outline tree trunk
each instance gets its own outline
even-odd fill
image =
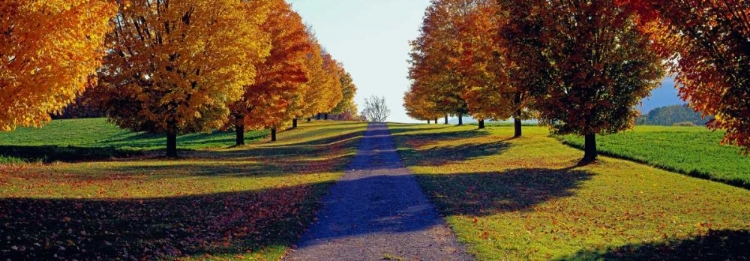
[[[312,118],[310,117],[311,118],[307,118],[307,122],[310,123]]]
[[[463,124],[462,117],[463,115],[459,113],[458,116],[458,126],[462,126]]]
[[[448,121],[448,116],[446,113],[445,118],[444,124],[446,125],[449,124]]]
[[[324,113],[324,120],[328,120],[328,113]]]
[[[431,120],[426,120],[428,121],[428,125],[431,124]]]
[[[517,138],[522,136],[522,122],[519,116],[514,116],[514,127],[515,129],[514,138]]]
[[[176,124],[173,120],[168,122],[167,131],[167,157],[171,158],[175,158],[178,156],[177,153],[177,139],[176,141],[177,135]]]
[[[237,115],[236,118],[235,126],[236,136],[236,146],[240,146],[245,145],[244,136],[245,132],[244,123],[244,116],[240,115]]]
[[[271,131],[271,142],[273,142],[277,141],[277,130],[276,128],[272,128]]]
[[[438,123],[438,119],[437,116],[434,120],[434,122],[436,125],[440,123]]]
[[[292,129],[296,129],[298,126],[298,119],[296,118],[293,119],[293,124]]]
[[[478,129],[484,129],[485,127],[485,121],[483,120],[479,120],[478,123],[479,127],[478,125]]]
[[[321,120],[321,115],[322,117],[321,113],[318,113],[316,117],[317,120]]]
[[[587,164],[593,162],[597,159],[598,154],[596,146],[596,134],[589,134],[585,135],[585,145],[584,149],[585,153],[584,157],[581,161],[582,164]]]
[[[521,92],[516,92],[514,97],[516,105],[518,107],[514,113],[514,127],[515,129],[514,138],[517,138],[522,136],[522,127],[521,118],[522,114],[521,103]]]

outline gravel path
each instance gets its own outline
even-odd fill
[[[298,246],[284,260],[471,260],[470,256],[464,252],[463,248],[456,240],[450,229],[438,215],[433,205],[429,202],[409,170],[405,168],[395,148],[394,142],[386,125],[371,122],[360,144],[358,153],[341,180],[334,185],[324,200],[324,207],[318,214],[318,220],[303,236]]]

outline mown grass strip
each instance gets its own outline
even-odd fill
[[[618,134],[597,136],[598,151],[604,155],[631,160],[663,169],[705,179],[721,182],[735,186],[750,189],[750,157],[740,154],[740,149],[734,146],[723,146],[719,144],[724,133],[710,131],[703,127],[639,126],[634,129]],[[554,136],[565,144],[583,150],[583,138],[573,135]]]

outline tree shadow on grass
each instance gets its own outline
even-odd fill
[[[103,141],[103,145],[110,143],[121,143],[133,149],[124,149],[116,146],[102,147],[70,146],[0,146],[0,157],[16,158],[25,162],[41,162],[45,163],[60,162],[67,162],[71,163],[82,162],[103,161],[116,159],[133,160],[141,160],[141,158],[132,158],[146,155],[162,157],[165,150],[137,149],[142,148],[162,147],[164,140],[154,140],[163,136],[161,135],[142,133],[141,134],[114,141]],[[280,145],[274,144],[230,151],[210,151],[189,149],[178,147],[180,157],[199,158],[209,158],[218,159],[226,157],[267,157],[271,155],[281,158],[285,158],[305,155],[317,154],[330,150],[330,146],[352,146],[351,141],[355,141],[362,135],[359,131],[345,134],[311,140],[304,142]],[[218,131],[213,134],[207,134],[203,133],[178,136],[178,146],[196,146],[216,144],[223,144],[227,147],[235,142],[234,137],[223,138]],[[245,140],[256,140],[265,137],[266,132],[250,132]],[[352,128],[339,128],[334,131],[344,131]]]
[[[65,146],[52,146],[0,146],[0,156],[20,159],[26,162],[38,162],[49,163],[58,161],[65,162],[78,162],[108,160],[114,158],[123,158],[144,155],[144,151],[124,149],[120,149],[113,147],[87,147]]]
[[[437,166],[452,162],[464,161],[494,155],[501,154],[509,148],[510,144],[505,141],[497,141],[488,143],[471,143],[453,146],[442,146],[421,150],[409,148],[400,149],[399,153],[408,166]]]
[[[275,246],[288,246],[294,243],[308,224],[313,220],[320,198],[330,186],[330,182],[309,185],[267,190],[180,197],[144,199],[48,199],[14,198],[0,199],[0,258],[14,260],[51,260],[55,259],[74,260],[110,260],[119,259],[148,260],[208,254],[243,254],[248,250],[255,251]]]
[[[468,215],[477,216],[492,215],[497,213],[526,210],[536,205],[550,200],[572,196],[582,183],[590,179],[594,174],[584,171],[569,168],[561,169],[523,168],[497,172],[449,174],[417,175],[426,193],[436,204],[443,215]]]
[[[611,248],[599,251],[595,250],[585,251],[581,251],[572,256],[559,259],[560,260],[676,260],[750,260],[750,230],[710,230],[706,235],[698,236],[685,239],[671,239],[661,242],[628,245]]]
[[[469,130],[461,129],[455,129],[448,127],[415,128],[411,125],[402,126],[398,125],[390,125],[389,130],[392,135],[397,138],[400,136],[407,136],[411,139],[428,140],[441,140],[439,141],[455,140],[472,138],[486,136],[490,135],[490,133],[484,130],[479,130],[473,129]],[[450,130],[443,132],[429,132],[432,130]]]
[[[173,178],[201,176],[206,177],[246,177],[250,178],[271,177],[277,177],[289,175],[300,175],[317,174],[324,170],[332,172],[339,172],[344,170],[347,164],[355,155],[340,155],[318,159],[302,159],[298,157],[286,159],[253,161],[231,160],[217,160],[194,162],[179,162],[175,163],[167,162],[163,164],[131,164],[124,166],[95,168],[91,167],[94,172],[115,173],[119,175],[147,175],[151,178]],[[111,179],[110,175],[79,175],[79,179]]]

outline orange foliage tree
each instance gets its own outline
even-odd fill
[[[19,126],[30,126],[39,127],[50,119],[50,113],[59,113],[81,93],[90,82],[90,76],[95,74],[104,54],[104,35],[111,29],[108,22],[116,10],[115,5],[99,0],[52,0],[48,1],[0,1],[0,108],[0,131],[10,131]]]
[[[191,1],[135,0],[119,2],[119,12],[111,22],[115,30],[106,38],[111,45],[100,73],[100,85],[97,89],[98,107],[103,108],[111,121],[124,128],[155,133],[167,133],[167,156],[176,157],[176,138],[178,134],[209,130],[224,126],[230,113],[228,105],[241,97],[245,86],[252,85],[255,81],[256,72],[255,65],[267,56],[270,48],[267,35],[261,28],[268,12],[262,1],[249,1],[224,0],[214,1],[202,0]]]
[[[459,125],[462,125],[462,116],[469,113],[468,106],[461,94],[463,88],[462,75],[457,71],[460,61],[461,52],[458,47],[459,42],[456,36],[461,32],[457,23],[461,16],[460,15],[468,9],[468,0],[433,0],[427,10],[419,36],[416,40],[411,42],[412,50],[410,54],[410,68],[409,77],[417,88],[428,88],[430,92],[421,92],[431,94],[428,99],[434,102],[441,113],[457,115],[459,119]]]
[[[276,140],[275,130],[297,117],[293,101],[298,98],[308,80],[308,71],[305,61],[307,54],[312,50],[308,34],[300,16],[283,0],[270,0],[270,12],[263,25],[263,30],[270,34],[271,48],[269,57],[257,65],[256,83],[246,86],[243,98],[232,105],[232,122],[236,131],[236,145],[244,145],[244,138],[245,126],[254,129],[270,128],[272,132],[272,141]]]
[[[624,7],[635,9],[641,16],[644,31],[652,33],[652,40],[658,43],[653,47],[665,59],[669,60],[668,67],[676,76],[680,95],[690,106],[706,115],[716,115],[708,124],[709,128],[727,130],[722,143],[734,144],[744,147],[745,154],[750,153],[750,41],[750,4],[745,0],[620,0]]]
[[[461,83],[463,87],[461,91],[461,96],[467,103],[468,109],[473,117],[479,121],[479,129],[484,128],[484,120],[489,119],[494,120],[509,119],[516,110],[516,104],[514,98],[517,89],[510,83],[508,71],[509,65],[507,57],[507,48],[498,32],[503,24],[507,21],[507,17],[496,1],[486,0],[457,0],[463,3],[465,10],[456,17],[459,34],[455,36],[458,46],[454,47],[459,50],[459,56],[455,59],[459,62],[453,69],[461,75]]]
[[[615,133],[633,126],[635,117],[640,113],[634,107],[655,88],[664,75],[660,57],[651,50],[649,37],[637,30],[635,16],[632,12],[615,4],[614,0],[568,1],[558,0],[537,1],[538,6],[533,8],[541,23],[541,45],[547,64],[534,67],[526,67],[527,70],[533,70],[537,77],[548,77],[548,83],[540,96],[536,96],[535,105],[540,113],[540,122],[549,126],[555,133],[562,134],[572,133],[585,136],[585,153],[582,163],[594,161],[597,156],[595,134]]]

